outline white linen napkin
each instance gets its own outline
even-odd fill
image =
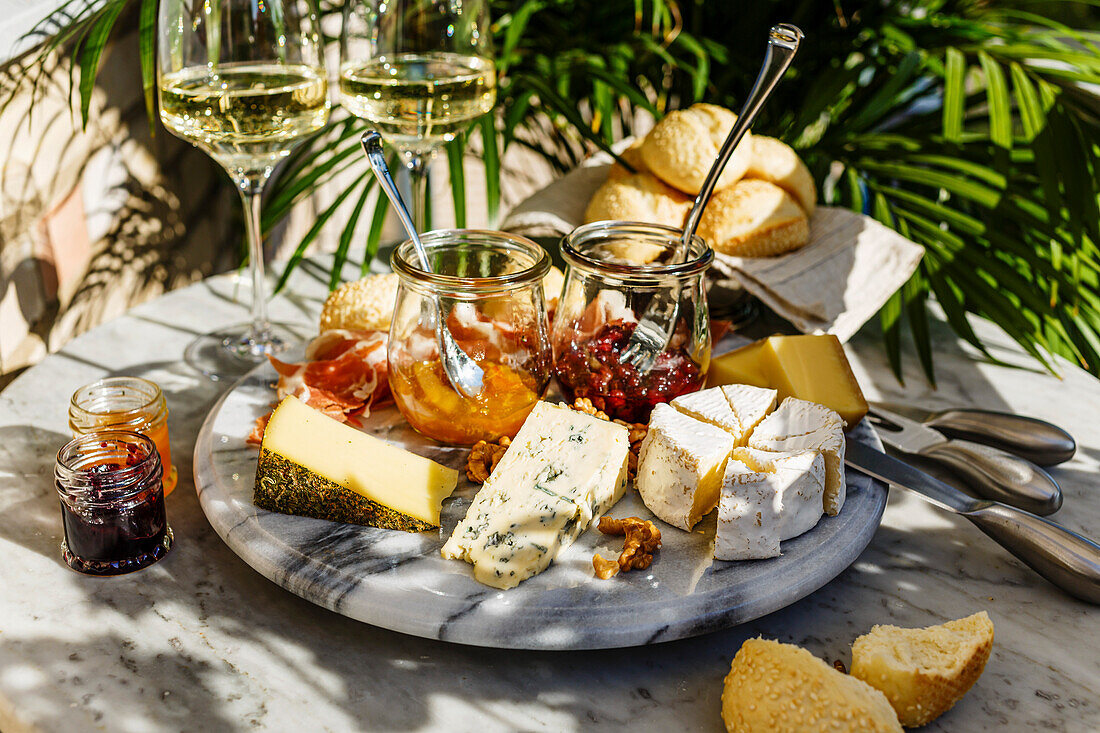
[[[818,207],[811,219],[811,241],[804,247],[789,254],[768,258],[742,258],[716,253],[710,276],[718,280],[732,280],[804,333],[831,333],[846,342],[915,271],[924,249],[871,218],[838,207]],[[527,198],[510,212],[501,228],[526,236],[563,236],[582,223],[584,212],[591,197],[606,178],[611,158],[602,152],[586,160],[581,166]]]

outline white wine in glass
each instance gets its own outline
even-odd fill
[[[442,52],[432,53],[412,53],[380,58],[364,63],[349,63],[341,69],[339,84],[342,103],[354,115],[373,122],[381,134],[398,148],[427,151],[452,140],[473,120],[491,110],[495,101],[495,68],[492,61],[481,57]]]
[[[268,320],[260,216],[261,193],[276,164],[306,137],[320,130],[327,122],[330,106],[320,37],[315,13],[307,0],[161,0],[158,31],[158,83],[161,121],[170,131],[205,151],[229,173],[242,197],[247,229],[252,287],[252,322],[200,338],[187,349],[188,361],[212,377],[239,375],[268,354],[276,353],[298,337]]]
[[[491,111],[496,101],[496,74],[491,50],[487,0],[468,0],[458,3],[429,0],[349,0],[345,5],[344,26],[341,40],[340,101],[354,115],[369,121],[399,153],[410,174],[413,186],[413,217],[418,230],[425,230],[426,166],[441,145],[454,139],[475,119]]]

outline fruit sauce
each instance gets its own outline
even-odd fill
[[[659,354],[651,370],[642,376],[634,366],[620,362],[619,356],[629,342],[636,323],[613,321],[601,327],[592,338],[579,343],[572,341],[565,344],[555,363],[555,375],[568,401],[581,397],[590,399],[595,407],[612,417],[634,423],[646,423],[655,404],[669,401],[680,395],[698,390],[702,385],[705,377],[684,348],[682,339],[674,339],[669,348]]]
[[[55,475],[62,513],[64,536],[62,547],[63,558],[68,565],[79,572],[96,575],[117,575],[140,569],[156,562],[166,554],[172,545],[172,533],[167,523],[162,482],[162,469],[157,451],[151,440],[135,433],[114,432],[81,436],[69,443],[59,454]]]

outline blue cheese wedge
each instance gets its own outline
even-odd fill
[[[773,453],[738,447],[731,453],[723,479],[715,544],[715,558],[725,560],[761,559],[779,556],[781,542],[800,535],[816,526],[822,514],[822,497],[825,485],[825,463],[821,453],[809,450],[796,453]]]
[[[822,453],[825,461],[826,481],[823,497],[823,511],[833,517],[841,510],[845,497],[843,420],[838,413],[820,404],[794,398],[787,398],[755,428],[748,443],[749,447],[759,450],[775,452],[789,452],[805,450],[814,450]]]
[[[641,445],[636,486],[645,504],[657,517],[674,526],[688,531],[716,506],[726,461],[735,444],[735,439],[730,433],[713,425],[682,414],[668,404],[657,404],[652,413],[647,434]]]
[[[627,428],[563,407],[539,402],[528,417],[502,459],[473,500],[465,516],[441,550],[442,557],[470,562],[477,581],[497,588],[508,589],[546,569],[562,549],[567,548],[590,523],[615,505],[625,488],[629,447]]]

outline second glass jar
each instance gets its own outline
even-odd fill
[[[703,386],[709,364],[711,342],[704,276],[714,254],[696,235],[682,263],[666,263],[680,241],[681,232],[670,227],[630,222],[598,222],[577,228],[562,240],[561,253],[568,266],[562,293],[553,322],[554,373],[567,399],[586,398],[611,417],[631,422],[647,422],[654,406]],[[644,318],[648,307],[661,301],[678,300],[672,338],[648,372],[643,373],[619,359],[640,319]],[[644,251],[647,264],[623,257]]]
[[[549,257],[543,249],[528,239],[500,232],[473,230],[436,230],[421,236],[429,256],[431,273],[422,269],[410,240],[395,249],[390,262],[400,279],[388,344],[389,382],[396,404],[409,423],[422,434],[448,444],[464,445],[514,435],[543,394],[550,380],[551,353],[542,280],[550,269]],[[440,311],[457,343],[484,371],[483,388],[475,398],[466,398],[454,389],[443,370],[434,321]]]

